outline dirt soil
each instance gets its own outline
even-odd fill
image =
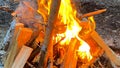
[[[81,12],[85,13],[93,11],[104,8],[108,9],[107,10],[106,12],[95,16],[96,24],[97,28],[96,26],[96,31],[99,33],[106,43],[106,44],[112,48],[116,53],[116,54],[120,55],[120,4],[119,6],[120,0],[81,0],[81,3],[80,2],[80,0],[76,0],[76,1],[78,8],[80,8],[80,4],[82,5],[83,8],[80,10],[84,10]],[[10,25],[10,23],[12,20],[12,16],[10,15],[11,13],[1,10],[0,11],[0,67],[1,65],[1,59],[3,56],[3,51],[4,53],[3,47],[5,46],[2,46],[3,39]],[[112,65],[111,67],[109,61],[104,55],[98,59],[93,66],[93,68],[114,68]],[[17,5],[9,3],[10,8],[13,8],[13,11],[16,6]],[[2,3],[4,2],[5,4],[5,1],[0,1],[0,6],[6,6]]]

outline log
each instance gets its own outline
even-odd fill
[[[69,44],[71,45],[68,45],[68,50],[66,52],[65,57],[63,63],[60,68],[76,68],[77,62],[77,57],[75,51],[76,50],[75,47],[77,45],[75,45],[77,42],[77,40],[75,39],[70,40],[73,41]]]
[[[111,49],[105,44],[103,40],[96,31],[93,31],[91,35],[91,36],[97,43],[101,48],[103,48],[107,56],[110,60],[110,61],[114,63],[115,65],[120,66],[120,58],[117,57],[117,56],[112,49]]]
[[[12,66],[12,68],[23,68],[25,64],[26,63],[28,58],[29,58],[30,55],[33,50],[32,48],[26,46],[22,46],[22,47],[18,55],[17,55],[15,60]]]
[[[12,65],[14,60],[17,53],[17,47],[18,43],[17,45],[17,40],[16,40],[18,37],[21,30],[19,28],[19,30],[14,33],[16,34],[14,34],[12,39],[8,50],[8,54],[7,58],[5,62],[4,68],[11,68]],[[23,27],[21,26],[16,26],[16,28],[19,27]]]
[[[16,19],[15,19],[11,22],[10,27],[7,32],[4,38],[3,45],[4,43],[5,49],[7,51],[9,46],[8,46],[10,42],[11,41],[14,34],[14,30],[16,26]],[[24,27],[24,25],[20,25],[20,27]]]
[[[86,38],[84,37],[81,38],[86,42],[87,42],[87,45],[88,43],[90,47],[90,51],[93,58],[89,61],[84,61],[83,59],[83,64],[79,67],[79,64],[78,65],[79,68],[87,68],[93,64],[93,63],[97,61],[99,57],[103,55],[104,51],[98,44],[99,43],[95,43],[97,42],[92,38],[90,37],[92,36],[90,36]],[[85,39],[84,40],[84,38],[85,38]],[[78,62],[79,63],[79,60]],[[80,60],[80,62],[81,62],[81,61]],[[85,63],[84,64],[84,62],[85,62]]]
[[[16,25],[14,33],[15,35],[17,33],[20,28],[21,32],[20,30],[19,34],[16,40],[17,40],[17,51],[15,52],[19,52],[20,48],[21,50],[22,45],[26,44],[30,39],[32,35],[33,31],[29,28],[25,28],[23,24],[21,23],[16,23]]]
[[[52,59],[53,51],[52,53],[53,47],[53,46],[51,42],[52,42],[52,36],[53,26],[56,21],[58,14],[59,9],[61,1],[62,0],[52,0],[52,2],[50,10],[50,14],[48,18],[48,21],[46,29],[45,37],[41,51],[41,55],[39,63],[39,67],[37,68],[46,68],[47,66],[48,56],[52,56],[49,58],[51,59],[50,62],[52,63],[53,60]],[[51,66],[52,66],[52,64],[50,65]],[[52,67],[50,67],[52,68],[54,67]]]
[[[29,28],[24,28],[26,27],[22,28],[21,27],[21,31],[17,39],[18,43],[18,48],[20,49],[22,45],[26,44],[30,39],[32,35],[33,31]]]
[[[32,30],[27,28],[24,28],[24,25],[20,23],[16,23],[16,24],[13,37],[11,42],[9,46],[10,46],[8,50],[8,54],[7,58],[5,62],[5,66],[3,67],[7,68],[11,68],[11,64],[12,65],[15,58],[20,49],[21,49],[22,45],[26,43],[30,38],[32,34]]]

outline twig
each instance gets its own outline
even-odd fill
[[[102,13],[106,11],[106,9],[101,9],[103,10],[99,10],[92,12],[84,14],[80,17],[80,19],[91,16],[96,15]]]
[[[50,64],[51,68],[53,68],[52,65],[53,59],[52,61],[53,57],[52,58],[53,54],[53,51],[52,53],[53,49],[52,40],[52,36],[53,26],[56,21],[58,14],[60,4],[61,0],[52,0],[52,2],[50,10],[50,14],[48,18],[48,24],[46,28],[46,33],[45,37],[41,51],[41,55],[38,68],[46,68],[47,66],[47,62],[49,57],[50,58],[51,66]]]

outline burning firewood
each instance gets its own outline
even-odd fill
[[[64,57],[64,60],[62,66],[61,64],[61,68],[67,68],[72,67],[70,68],[75,68],[77,64],[77,57],[75,53],[74,52],[76,51],[73,51],[77,49],[75,47],[77,46],[75,45],[77,41],[78,40],[74,39],[70,41],[74,41],[70,43],[72,44],[68,47],[68,48]],[[72,59],[71,60],[71,58],[72,58]]]
[[[53,46],[52,42],[52,38],[51,38],[53,30],[53,25],[56,21],[58,14],[58,12],[61,0],[52,0],[51,9],[50,10],[50,14],[48,20],[48,24],[46,28],[46,32],[44,41],[41,51],[41,57],[39,63],[40,61],[39,68],[46,68],[47,66],[47,62],[49,58],[50,61],[50,67],[53,68],[52,65],[53,67],[53,50],[52,52],[53,48],[52,44]]]
[[[119,64],[116,57],[109,48],[102,40],[99,36],[95,31],[95,22],[93,17],[90,17],[89,16],[95,15],[103,12],[107,10],[106,9],[100,10],[93,12],[85,14],[84,14],[79,18],[76,17],[77,12],[76,9],[73,8],[70,0],[48,0],[48,2],[43,0],[38,0],[38,10],[35,10],[32,6],[31,8],[31,3],[30,3],[26,1],[20,3],[19,7],[16,11],[17,17],[18,22],[22,22],[24,24],[22,28],[18,28],[15,29],[18,29],[14,31],[15,35],[16,35],[19,31],[19,35],[18,36],[14,38],[14,35],[11,43],[12,43],[10,51],[11,52],[7,59],[7,61],[5,65],[5,68],[8,68],[12,66],[13,64],[13,68],[19,67],[23,67],[27,68],[32,67],[45,68],[49,67],[50,68],[56,67],[57,68],[75,68],[77,67],[86,68],[88,67],[96,61],[98,57],[100,57],[103,53],[105,51],[109,58],[117,65],[119,65]],[[36,15],[35,17],[36,11],[38,11],[42,17],[43,18],[38,18]],[[11,61],[12,63],[10,64],[8,63],[10,60],[12,53],[14,54]],[[85,19],[87,20],[83,22],[82,19],[86,17],[89,17],[87,18]],[[25,55],[28,52],[28,54],[21,57],[23,51]],[[38,57],[40,58],[38,59],[34,62],[32,61]],[[26,11],[21,11],[21,9],[25,8]],[[45,19],[39,23],[39,21],[38,19],[43,20],[41,19]],[[23,63],[21,62],[22,60],[26,62]],[[19,64],[17,61],[18,59],[20,62]],[[47,25],[45,22],[47,21],[47,20],[48,19]],[[17,57],[16,58],[17,53],[19,53]],[[26,50],[27,48],[31,50]],[[25,47],[22,45],[26,45]],[[16,51],[15,53],[12,51]],[[26,15],[29,14],[30,16]],[[44,7],[44,8],[41,7],[45,6]],[[112,56],[112,57],[110,56],[111,54]],[[50,5],[51,2],[51,7]],[[42,24],[40,23],[43,22]],[[43,29],[45,28],[46,30]],[[20,29],[20,33],[19,30]],[[21,48],[22,46],[22,50]],[[20,53],[19,51],[20,49]],[[32,51],[33,49],[33,53]],[[14,60],[15,58],[15,62]]]

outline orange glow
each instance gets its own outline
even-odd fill
[[[81,44],[79,47],[79,50],[76,51],[80,52],[78,54],[80,58],[81,56],[81,59],[85,59],[86,58],[90,61],[92,59],[92,55],[90,53],[90,46],[78,36],[81,30],[82,30],[82,26],[80,26],[80,22],[81,23],[79,19],[76,17],[76,13],[77,13],[76,9],[72,7],[71,0],[61,0],[61,1],[60,7],[58,15],[58,20],[60,20],[60,22],[56,24],[61,24],[66,25],[66,29],[65,32],[61,33],[57,33],[53,38],[55,41],[56,42],[57,42],[64,37],[64,39],[59,43],[64,46],[65,45],[69,45],[69,42],[70,44],[72,38],[74,38],[78,39]],[[50,8],[50,6],[51,0],[48,0],[48,3],[46,4],[45,0],[38,0],[38,12],[43,16],[44,20],[46,20],[49,14]],[[92,22],[95,20],[93,19],[91,17],[90,20],[92,19]],[[47,10],[47,14],[46,12]]]
[[[79,33],[82,28],[79,24],[78,22],[79,22],[76,17],[76,10],[72,8],[71,1],[69,0],[61,0],[60,10],[59,11],[59,16],[58,14],[59,17],[57,18],[60,18],[61,22],[68,25],[67,26],[65,33],[63,33],[65,37],[65,38],[61,43],[62,45],[66,44],[69,45],[71,38],[76,38],[74,37],[78,36]],[[66,12],[66,10],[67,10],[67,11]]]

